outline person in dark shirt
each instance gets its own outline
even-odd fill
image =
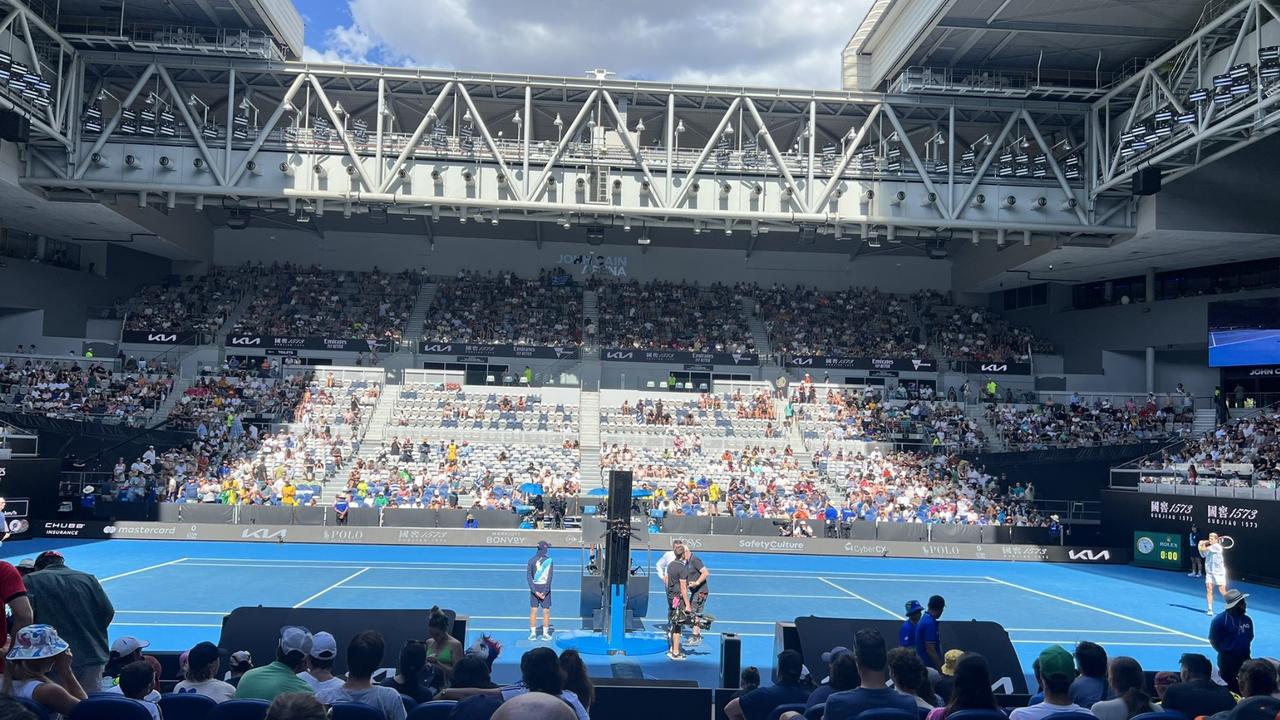
[[[851,720],[864,711],[876,708],[889,708],[900,709],[913,715],[917,714],[915,699],[888,687],[886,681],[887,649],[883,636],[875,630],[864,629],[856,632],[854,648],[854,657],[861,680],[859,687],[852,690],[835,692],[827,697],[824,715],[824,720]]]
[[[1072,702],[1086,708],[1091,708],[1095,703],[1112,698],[1107,680],[1108,658],[1105,649],[1093,642],[1084,641],[1077,644],[1075,657],[1079,674],[1071,684],[1070,693]]]
[[[1251,654],[1251,644],[1254,637],[1254,623],[1246,613],[1248,595],[1236,589],[1231,589],[1225,597],[1226,609],[1212,619],[1209,630],[1209,641],[1218,654],[1218,667],[1220,676],[1231,690],[1238,693],[1240,689],[1237,676],[1241,667]]]
[[[1228,710],[1235,706],[1235,699],[1229,689],[1215,684],[1211,678],[1213,667],[1208,658],[1201,654],[1187,653],[1180,658],[1180,668],[1183,681],[1168,688],[1161,707],[1165,710],[1180,712],[1189,718],[1211,715]]]
[[[794,650],[785,650],[777,656],[779,681],[770,687],[761,687],[735,700],[731,700],[725,708],[725,716],[730,720],[767,720],[775,708],[789,704],[804,704],[809,694],[809,688],[802,684],[800,679],[803,668],[802,656]]]
[[[758,688],[761,683],[761,679],[759,671],[755,666],[749,666],[742,669],[740,676],[740,686],[738,690],[734,692],[730,699],[733,700],[741,697]]]
[[[924,608],[917,600],[911,600],[906,603],[905,610],[905,619],[901,627],[899,634],[899,647],[915,647],[916,628],[921,618]]]
[[[686,563],[686,551],[682,543],[673,544],[674,559],[665,567],[666,589],[666,597],[668,613],[668,629],[669,643],[668,658],[674,660],[683,660],[687,657],[683,652],[681,646],[682,625],[676,619],[679,609],[691,614],[692,608],[689,590],[689,569]]]
[[[861,681],[852,652],[845,647],[839,646],[822,654],[822,660],[828,664],[828,677],[824,682],[811,692],[806,702],[806,711],[815,705],[825,703],[829,695],[835,692],[851,690],[859,686]]]
[[[941,596],[935,595],[929,598],[927,611],[923,613],[916,627],[915,647],[918,655],[927,667],[940,671],[944,658],[940,643],[938,622],[945,609],[945,599]]]

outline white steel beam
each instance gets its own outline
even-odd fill
[[[982,160],[980,165],[975,171],[973,179],[965,189],[959,202],[951,208],[950,221],[958,220],[965,210],[980,184],[983,180],[992,162],[1001,150],[1004,142],[1019,118],[1018,113],[1013,113],[1009,117],[997,137],[986,149],[986,153]]]
[[[758,111],[755,104],[749,96],[745,96],[743,100],[748,112],[757,125],[757,132],[762,131],[762,137],[770,154],[773,159],[792,194],[792,202],[798,206],[801,212],[809,212],[803,200],[796,183],[784,159],[779,152],[770,132]]]
[[[905,129],[890,104],[884,104],[884,113],[899,136],[902,145],[905,149],[923,184],[937,198],[936,202],[932,207],[944,218],[950,215],[947,204],[935,187],[917,153]]]
[[[590,94],[569,126],[562,134],[556,147],[544,167],[528,196],[529,200],[539,198],[556,163],[563,154],[566,147],[586,116],[599,94],[600,89],[593,89]]]
[[[855,156],[871,129],[883,106],[878,103],[871,111],[851,142],[846,147],[840,160],[834,169],[831,177],[812,206],[816,210],[825,206],[834,190],[838,187],[849,164]]]
[[[164,66],[157,65],[157,70],[160,78],[166,87],[174,104],[177,108],[200,153],[219,185],[226,185],[226,177],[223,173],[218,163],[203,139],[201,129],[196,124],[185,102]]]
[[[688,194],[694,179],[731,120],[742,99],[735,99],[726,110],[722,116],[715,130],[709,135],[708,139],[693,165],[686,174],[681,187],[672,200],[671,207],[676,208],[680,207]]]
[[[483,118],[479,112],[464,84],[458,83],[457,88],[459,93],[473,117],[474,123],[486,145],[505,177],[508,190],[514,195],[517,201],[524,201],[524,195],[507,165],[500,150],[494,141]]]
[[[335,131],[338,135],[365,189],[372,191],[378,186],[374,185],[358,155],[351,141],[349,133],[345,125],[338,116],[334,107],[330,102],[322,86],[314,76],[308,76],[320,102],[333,125]],[[278,107],[283,108],[282,102]]]
[[[1066,198],[1074,199],[1075,195],[1067,181],[1062,170],[1053,154],[1052,149],[1046,141],[1037,125],[1029,113],[1022,111],[1022,117],[1040,150],[1045,156],[1047,164],[1052,171],[1059,186],[1065,194]],[[1088,224],[1088,220],[1082,208],[1077,203],[1073,210],[1083,226]]]
[[[422,118],[397,158],[390,168],[385,180],[380,187],[381,192],[387,192],[402,167],[411,154],[413,154],[431,122],[438,119],[440,110],[444,102],[452,93],[454,83],[448,82],[443,86],[432,104]]]
[[[232,186],[236,185],[247,169],[248,163],[255,158],[277,123],[306,79],[306,75],[298,75],[286,92],[266,122],[259,130],[247,153],[234,172],[230,174],[227,184]],[[230,137],[232,125],[228,124],[227,129],[228,138]],[[230,157],[228,154],[228,165]]]

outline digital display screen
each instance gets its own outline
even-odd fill
[[[1280,365],[1280,298],[1257,299],[1209,303],[1208,308],[1208,333],[1209,367]]]

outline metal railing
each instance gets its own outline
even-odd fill
[[[272,37],[261,31],[240,29],[153,23],[126,23],[101,16],[57,16],[57,30],[70,39],[92,44],[120,42],[166,50],[178,49],[198,52],[204,54],[225,54],[283,61],[283,55]]]
[[[891,83],[889,92],[931,92],[1010,97],[1027,97],[1039,94],[1071,95],[1077,97],[1091,97],[1102,93],[1102,88],[1115,80],[1112,72],[1054,69],[1042,69],[1018,71],[982,68],[916,66],[908,66]]]

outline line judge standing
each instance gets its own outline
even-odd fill
[[[527,567],[527,581],[530,591],[530,640],[550,641],[552,637],[551,632],[551,593],[553,577],[553,561],[549,556],[549,543],[540,540],[534,555],[529,561]],[[537,615],[539,607],[542,609],[543,630],[540,638],[537,632]]]

